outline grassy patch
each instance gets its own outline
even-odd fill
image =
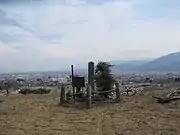
[[[151,97],[147,96],[122,96],[123,100],[117,104],[112,104],[104,105],[100,107],[94,107],[88,110],[86,109],[75,109],[72,107],[67,107],[57,106],[58,102],[52,98],[50,94],[44,95],[39,95],[31,94],[26,96],[18,95],[11,95],[7,97],[0,107],[0,135],[34,135],[38,134],[47,135],[53,134],[74,135],[127,135],[161,135],[159,134],[168,135],[180,135],[180,129],[179,127],[180,123],[180,107],[178,101],[167,104],[162,105],[155,102]]]

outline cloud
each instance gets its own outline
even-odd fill
[[[143,18],[143,19],[160,18],[176,19],[180,19],[180,16],[178,15],[180,12],[180,1],[178,0],[135,0],[134,9],[138,13],[137,17],[141,19]]]
[[[13,19],[9,18],[6,16],[6,12],[5,12],[2,10],[0,10],[0,19],[1,17],[0,24],[1,26],[5,26],[10,25],[11,27],[11,25],[20,27],[20,24]]]
[[[66,1],[62,2],[56,1],[47,1],[40,4],[31,4],[24,6],[9,6],[4,7],[4,11],[11,20],[15,20],[23,27],[17,27],[13,23],[4,28],[0,28],[4,32],[0,34],[5,46],[10,46],[18,51],[18,55],[14,53],[7,53],[0,54],[0,56],[6,56],[6,54],[11,54],[14,58],[21,66],[17,66],[15,70],[25,70],[58,69],[65,69],[72,63],[78,63],[86,65],[87,61],[92,60],[96,61],[101,60],[116,60],[121,59],[125,60],[140,59],[146,59],[157,57],[167,53],[179,50],[180,48],[178,44],[180,41],[178,35],[180,35],[179,8],[175,8],[172,13],[174,17],[173,19],[171,14],[159,14],[159,16],[153,17],[149,17],[148,11],[144,10],[149,3],[150,5],[147,10],[149,10],[155,5],[164,5],[163,11],[168,10],[167,4],[162,3],[158,0],[160,2],[153,2],[149,0],[145,2],[141,0],[128,1],[116,0],[112,1],[108,0],[104,1],[82,0],[76,0],[72,1]],[[7,20],[7,16],[0,14],[0,16]],[[161,11],[157,10],[153,15],[157,14]],[[27,63],[26,64],[23,69],[23,63]],[[22,28],[28,28],[30,31]],[[11,63],[10,58],[8,63]]]
[[[16,43],[19,38],[17,35],[14,35],[11,33],[15,31],[8,31],[11,29],[12,30],[14,28],[15,28],[17,33],[18,32],[21,31],[19,32],[23,31],[21,30],[26,31],[31,33],[32,32],[29,28],[25,27],[14,18],[9,17],[7,13],[4,10],[0,9],[0,38],[1,42],[2,42],[6,44],[12,43]],[[18,27],[19,30],[17,30]]]
[[[0,21],[0,25],[3,26],[15,26],[21,28],[25,30],[28,30],[26,28],[22,28],[24,27],[15,19],[9,18],[6,12],[4,12],[1,8],[0,10],[0,19],[1,17]]]

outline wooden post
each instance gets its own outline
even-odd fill
[[[73,94],[73,100],[75,100],[75,93],[74,80],[74,70],[73,65],[71,65],[71,69],[72,77],[72,82]]]
[[[91,95],[92,90],[91,86],[88,86],[87,89],[87,108],[89,108],[90,109],[92,105],[92,101],[91,97],[92,93]]]
[[[94,89],[94,63],[92,61],[88,63],[88,83],[91,87],[93,91]]]
[[[6,96],[10,95],[9,94],[9,90],[7,88],[6,90]]]
[[[62,105],[65,101],[65,89],[63,84],[61,85],[60,98],[60,104]]]
[[[117,102],[120,102],[120,94],[119,83],[116,82],[115,84],[116,88],[116,94]]]

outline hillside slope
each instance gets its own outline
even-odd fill
[[[176,53],[172,53],[158,58],[152,61],[142,65],[137,68],[137,71],[141,71],[152,72],[150,71],[159,72],[179,72],[180,70],[180,52],[174,52]]]
[[[115,64],[113,63],[115,66],[113,69],[113,70],[115,73],[119,73],[124,72],[124,73],[129,72],[127,73],[131,72],[135,72],[137,69],[136,68],[144,64],[149,62],[149,60],[137,60],[135,61],[125,61],[118,64],[116,64],[117,62]]]

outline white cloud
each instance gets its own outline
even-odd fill
[[[178,35],[180,35],[180,25],[178,20],[171,20],[167,18],[152,18],[148,20],[137,20],[136,18],[139,14],[134,7],[135,3],[132,1],[127,2],[117,1],[100,5],[92,5],[85,4],[85,1],[80,1],[76,0],[72,3],[49,5],[41,5],[34,7],[20,7],[20,6],[8,9],[9,16],[17,20],[24,26],[32,30],[32,34],[19,28],[14,31],[9,32],[9,35],[21,35],[21,37],[17,43],[13,43],[15,47],[20,47],[21,56],[25,59],[31,60],[31,62],[35,64],[39,61],[54,59],[67,59],[72,62],[73,61],[83,63],[89,60],[96,60],[137,59],[150,58],[159,56],[166,53],[179,50],[180,48],[178,44],[180,41]],[[55,34],[64,36],[51,40],[57,40],[56,43],[45,40],[42,37]],[[8,29],[3,29],[4,31],[8,31]],[[16,57],[16,55],[12,54]],[[38,60],[36,60],[38,56]]]
[[[15,54],[17,50],[15,50],[15,49],[5,45],[2,43],[0,43],[0,54],[1,54],[3,57],[5,53],[6,54],[11,55],[9,54]],[[11,57],[12,56],[10,56],[10,57]],[[1,56],[1,58],[2,58],[2,57]],[[4,57],[4,58],[5,58],[6,57]],[[2,54],[3,54],[3,55],[2,55]]]

